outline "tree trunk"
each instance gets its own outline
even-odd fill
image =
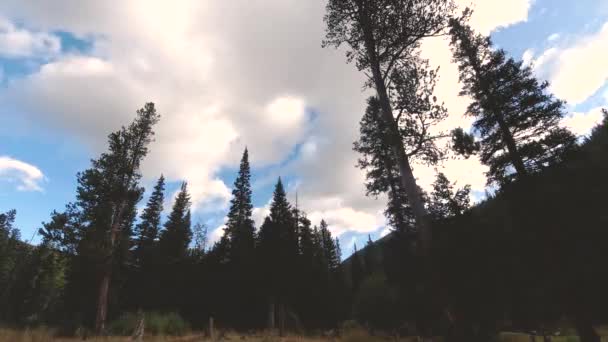
[[[399,132],[397,123],[394,118],[392,108],[377,56],[375,41],[372,30],[372,26],[364,5],[360,1],[360,19],[363,29],[365,37],[365,45],[369,60],[374,85],[381,107],[381,116],[388,129],[388,139],[391,146],[391,150],[400,171],[400,180],[410,203],[415,218],[418,231],[419,245],[418,249],[421,255],[427,255],[429,251],[432,237],[430,223],[414,175]]]
[[[497,121],[502,134],[509,153],[509,156],[517,173],[521,177],[525,177],[528,173],[523,162],[512,134],[509,129],[503,118],[500,114],[495,113],[498,117]]]
[[[268,312],[268,328],[271,332],[272,331],[275,329],[275,306],[273,298],[269,299]]]
[[[95,329],[98,334],[103,334],[105,330],[105,323],[107,315],[107,303],[108,299],[109,287],[111,275],[110,276],[111,270],[105,270],[104,266],[104,274],[101,281],[99,291],[98,297],[98,301],[95,325]]]
[[[214,341],[215,339],[214,320],[213,317],[209,317],[209,337],[211,341]]]
[[[102,268],[103,273],[98,296],[98,301],[95,325],[95,329],[98,334],[104,333],[107,314],[109,288],[111,280],[113,263],[114,247],[120,231],[120,226],[126,204],[124,200],[118,207],[118,209],[111,226],[109,252]]]
[[[279,305],[279,336],[283,337],[285,333],[285,315],[286,311],[285,308],[285,304],[282,302],[280,302]]]

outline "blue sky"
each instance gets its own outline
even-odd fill
[[[19,1],[7,0],[0,7],[0,211],[17,208],[17,225],[28,240],[53,210],[60,210],[74,198],[76,173],[88,167],[89,161],[103,151],[106,134],[128,122],[145,101],[154,101],[162,115],[152,152],[143,167],[144,184],[148,190],[162,171],[169,180],[167,197],[171,197],[183,179],[190,183],[195,206],[194,218],[208,225],[212,240],[219,236],[238,162],[245,145],[249,147],[253,168],[254,199],[256,221],[264,217],[276,178],[281,175],[293,200],[297,189],[300,204],[315,224],[325,217],[334,233],[339,235],[345,254],[349,254],[353,244],[363,245],[371,233],[373,240],[386,232],[383,216],[384,199],[365,198],[362,172],[354,167],[357,155],[351,150],[366,97],[361,90],[363,79],[353,66],[345,64],[344,52],[321,48],[323,1],[270,0],[255,3],[199,5],[197,1],[185,1],[179,5],[134,0],[127,5],[83,3],[75,8],[69,0],[36,6]],[[583,136],[600,119],[599,108],[608,104],[608,3],[600,0],[569,1],[565,0],[477,0],[471,24],[480,32],[491,33],[496,45],[533,65],[538,77],[551,81],[554,94],[567,101],[571,116],[562,123]],[[446,44],[438,40],[422,46],[432,65],[441,65],[441,82],[436,91],[451,112],[444,128],[469,125],[470,120],[461,116],[468,101],[458,96],[457,75]],[[474,160],[455,160],[439,166],[451,180],[472,185],[477,199],[484,193],[484,167]],[[424,188],[433,180],[435,169],[416,166],[415,172]]]

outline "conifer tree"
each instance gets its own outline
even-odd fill
[[[463,87],[461,94],[470,96],[473,100],[466,113],[476,118],[473,125],[474,131],[481,137],[480,152],[481,161],[490,167],[488,174],[489,182],[504,184],[532,173],[536,173],[551,165],[562,162],[565,154],[575,148],[575,138],[573,134],[558,125],[564,115],[564,103],[546,91],[549,86],[548,82],[539,82],[534,76],[531,67],[507,57],[505,50],[493,48],[490,38],[476,34],[469,26],[457,20],[450,20],[454,59],[459,65],[460,77]],[[455,137],[454,142],[471,142],[460,132],[455,132],[461,137]],[[471,152],[462,146],[456,146],[457,150]]]
[[[351,278],[353,290],[354,294],[357,292],[363,280],[365,271],[364,270],[363,262],[360,253],[357,249],[356,243],[353,247],[353,253],[351,257]]]
[[[429,209],[434,219],[441,219],[449,217],[461,215],[470,207],[470,186],[468,185],[460,189],[454,190],[454,184],[450,183],[444,173],[438,173],[435,181],[433,184],[433,190],[430,197],[429,204]]]
[[[315,238],[314,233],[311,227],[311,222],[306,216],[306,214],[300,211],[298,215],[299,227],[298,231],[299,235],[299,247],[300,255],[304,265],[307,267],[312,267],[314,264],[314,259],[317,252],[315,244]]]
[[[391,85],[405,89],[410,77],[404,77],[411,68],[404,67],[411,62],[423,38],[442,35],[455,9],[453,0],[408,0],[404,1],[384,0],[377,1],[359,0],[330,0],[326,7],[326,14],[324,20],[326,24],[326,34],[324,46],[332,45],[337,47],[346,43],[350,48],[346,56],[349,62],[354,60],[358,69],[366,72],[368,79],[365,85],[375,89],[378,100],[380,117],[386,128],[388,145],[396,166],[399,171],[400,184],[409,199],[418,228],[422,254],[427,253],[431,240],[431,229],[411,165],[411,161],[404,146],[397,118],[400,108],[394,101],[400,98],[400,94],[410,97],[413,93],[397,91],[391,92]],[[404,116],[413,116],[416,112],[408,112]],[[391,93],[396,95],[391,99]]]
[[[85,229],[79,248],[79,254],[83,254],[84,260],[91,260],[95,263],[94,268],[100,269],[100,281],[95,322],[95,329],[101,333],[105,327],[112,272],[117,263],[126,261],[126,254],[131,246],[129,241],[136,212],[135,205],[141,198],[143,190],[139,185],[141,163],[148,152],[148,147],[153,137],[153,127],[158,121],[160,117],[152,103],[147,103],[143,108],[138,110],[135,120],[127,127],[123,127],[118,131],[110,134],[108,138],[108,152],[102,153],[98,159],[92,161],[91,168],[78,174],[77,200],[76,204],[80,209],[82,222]]]
[[[263,276],[266,281],[266,289],[269,302],[269,325],[272,325],[278,308],[281,332],[285,317],[285,308],[294,289],[293,285],[298,257],[298,239],[295,219],[292,208],[287,199],[281,179],[279,178],[274,190],[272,203],[270,209],[270,214],[265,220],[260,229],[258,236],[259,242],[260,266],[263,271]]]
[[[336,270],[339,266],[340,262],[335,243],[335,241],[332,237],[331,233],[325,220],[321,220],[319,232],[321,237],[321,243],[323,248],[323,252],[326,259],[327,266],[330,271]]]
[[[371,239],[371,235],[368,235],[368,240],[366,244],[365,251],[364,255],[365,273],[368,276],[377,271],[378,269],[378,265],[377,247]]]
[[[253,258],[255,242],[255,229],[252,217],[252,211],[253,207],[251,198],[252,194],[250,182],[251,177],[248,153],[246,148],[241,159],[239,172],[234,184],[234,188],[232,192],[233,197],[231,201],[231,206],[228,214],[225,233],[228,236],[230,249],[230,258],[236,265],[240,265],[242,271],[249,267],[250,262]]]
[[[174,263],[183,260],[187,255],[188,247],[192,238],[190,209],[191,203],[187,188],[187,183],[183,182],[176,198],[171,212],[160,236],[159,243],[159,248],[162,256],[167,263]]]
[[[161,175],[156,184],[153,191],[150,196],[147,205],[142,214],[140,223],[136,227],[135,232],[137,237],[135,253],[137,263],[141,265],[144,259],[151,250],[157,241],[160,229],[161,229],[161,216],[163,209],[165,182],[165,177]]]

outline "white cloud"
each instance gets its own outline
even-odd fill
[[[551,89],[557,97],[562,98],[574,105],[582,103],[604,86],[608,78],[608,30],[608,21],[599,31],[589,35],[581,37],[568,46],[548,49],[534,63],[537,73],[548,78],[551,83]]]
[[[223,168],[236,166],[243,148],[248,147],[253,166],[275,166],[271,172],[293,175],[298,179],[301,206],[316,224],[323,216],[334,233],[375,231],[385,223],[382,213],[386,200],[364,197],[364,172],[355,167],[357,155],[351,148],[358,135],[358,122],[364,110],[367,94],[360,91],[365,77],[351,64],[345,64],[344,50],[322,49],[324,1],[276,0],[241,2],[224,1],[206,2],[187,0],[178,4],[135,0],[125,3],[114,1],[83,2],[75,6],[67,0],[36,4],[15,0],[0,2],[0,12],[36,25],[45,31],[63,30],[94,41],[90,56],[63,55],[44,65],[38,72],[18,81],[13,80],[7,90],[0,92],[0,102],[16,106],[33,121],[80,138],[99,152],[104,145],[107,133],[130,121],[136,109],[147,101],[155,101],[162,116],[151,151],[143,167],[145,178],[154,179],[162,172],[170,180],[187,180],[196,206],[212,210],[225,208],[231,195],[229,189],[217,176]],[[439,39],[424,44],[433,65],[441,65],[437,96],[445,102],[451,114],[440,130],[470,126],[471,118],[463,116],[468,99],[459,97],[458,73],[445,40]],[[530,1],[477,0],[471,24],[484,33],[526,20]],[[448,163],[445,170],[450,178],[469,176],[467,183],[486,183],[481,167]],[[417,169],[416,177],[434,179],[434,170]],[[301,146],[299,155],[286,165],[282,164],[297,145]],[[259,207],[254,213],[258,224],[268,211]]]
[[[391,228],[389,227],[385,227],[385,229],[384,227],[380,233],[380,238],[382,238],[386,236],[391,233]]]
[[[208,244],[209,246],[213,246],[216,242],[220,241],[221,237],[223,236],[226,225],[224,224],[215,229],[209,234],[208,239],[209,240]]]
[[[534,58],[534,52],[532,49],[528,49],[523,53],[522,58],[522,60],[524,65],[527,66],[531,65],[532,62]]]
[[[457,0],[456,3],[462,7],[468,6],[474,10],[471,20],[471,25],[482,34],[487,34],[499,28],[503,28],[527,20],[529,10],[534,0],[513,0],[509,1],[495,0]]]
[[[603,115],[602,108],[595,108],[586,113],[575,113],[563,119],[562,124],[576,134],[582,136],[589,134],[594,127],[600,123],[603,119]]]
[[[0,156],[0,180],[7,181],[11,183],[17,183],[16,186],[17,190],[22,191],[43,191],[43,190],[40,184],[45,178],[41,170],[35,166],[8,156]]]
[[[44,32],[35,32],[20,28],[18,28],[12,23],[6,19],[0,16],[0,56],[12,58],[35,57],[42,57],[55,55],[61,51],[61,42],[58,37]]]
[[[557,40],[561,37],[559,33],[553,33],[555,34],[551,34],[547,39],[548,40],[546,41],[553,42]]]

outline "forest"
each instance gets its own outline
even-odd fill
[[[605,198],[608,191],[608,111],[604,110],[604,120],[587,136],[577,136],[560,124],[567,114],[565,103],[550,92],[548,82],[538,79],[530,67],[493,44],[490,38],[474,31],[469,24],[470,10],[459,12],[452,0],[329,0],[326,9],[323,48],[346,48],[345,63],[352,63],[368,78],[362,86],[373,91],[364,113],[355,115],[360,124],[359,138],[352,147],[360,155],[356,167],[365,171],[367,196],[387,198],[385,213],[392,232],[343,258],[340,244],[324,220],[312,223],[298,203],[290,203],[281,177],[276,181],[269,214],[258,228],[253,220],[251,157],[257,151],[244,149],[234,184],[223,237],[210,245],[206,226],[193,220],[188,183],[185,179],[170,208],[164,208],[168,196],[162,174],[144,202],[141,166],[155,137],[154,127],[164,117],[151,101],[137,111],[131,123],[109,134],[105,151],[90,161],[90,166],[76,175],[75,201],[52,213],[37,231],[42,240],[37,246],[24,239],[15,225],[16,210],[0,213],[0,321],[4,327],[18,328],[52,326],[58,336],[131,335],[139,322],[145,322],[147,334],[183,334],[187,331],[208,331],[212,317],[216,329],[251,334],[258,331],[337,338],[351,327],[362,329],[370,336],[419,336],[425,341],[507,341],[504,332],[521,333],[551,341],[561,335],[577,336],[583,342],[600,342],[606,333],[602,327],[608,324],[608,212]],[[432,128],[447,118],[448,110],[434,94],[438,74],[420,54],[422,40],[439,36],[449,36],[453,62],[458,66],[461,88],[453,91],[470,99],[466,114],[475,120],[470,130],[460,128],[435,136]],[[429,192],[418,186],[414,163],[437,165],[450,156],[477,157],[487,166],[488,191],[482,201],[472,205],[470,186],[458,187],[441,172]]]

